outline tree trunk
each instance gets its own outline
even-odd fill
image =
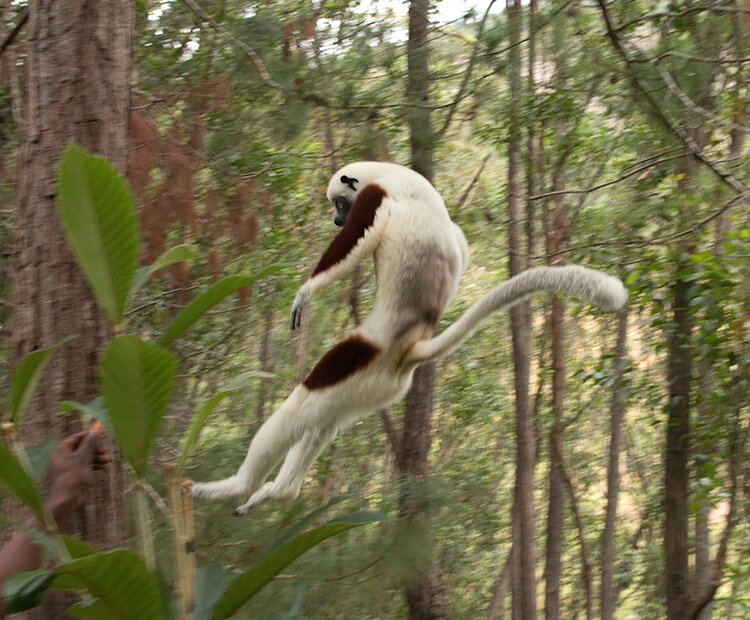
[[[76,338],[56,352],[39,385],[19,432],[26,443],[36,443],[54,429],[64,434],[81,428],[76,419],[57,417],[57,402],[68,399],[85,402],[97,395],[97,361],[109,338],[108,327],[64,238],[58,217],[55,193],[60,154],[72,138],[95,153],[107,156],[123,175],[126,171],[128,144],[129,91],[135,6],[126,0],[105,3],[80,0],[38,0],[30,4],[27,55],[25,59],[27,97],[20,145],[17,223],[11,261],[13,307],[12,352],[13,366],[30,351],[51,346],[66,335],[77,334]],[[74,521],[74,533],[102,547],[122,544],[125,537],[123,496],[125,485],[124,471],[119,459],[92,485],[86,505]],[[61,617],[62,609],[45,607],[36,617]]]
[[[274,312],[271,306],[264,312],[265,326],[260,348],[259,359],[261,370],[266,373],[271,373],[273,370],[273,355],[272,348],[275,318]],[[270,378],[261,377],[258,383],[258,388],[256,412],[256,419],[259,423],[263,421],[265,417],[267,394],[269,389],[272,384]]]
[[[561,561],[564,533],[564,480],[562,458],[562,419],[564,407],[565,373],[563,320],[565,304],[561,298],[555,297],[552,303],[551,316],[552,382],[552,403],[554,419],[550,432],[547,528],[547,538],[545,556],[545,619],[550,620],[560,620],[560,595]]]
[[[693,318],[688,307],[688,294],[690,283],[685,280],[685,265],[679,264],[677,274],[677,280],[673,287],[672,322],[673,333],[670,338],[667,364],[669,397],[666,444],[665,481],[665,516],[664,547],[666,570],[667,620],[683,620],[690,594],[688,587],[688,471],[690,419],[690,405],[692,374],[692,356],[691,337],[693,325]]]
[[[565,302],[560,296],[554,296],[551,305],[551,344],[553,424],[550,430],[548,510],[547,519],[547,541],[545,557],[545,616],[547,620],[560,620],[560,585],[562,569],[561,564],[564,534],[564,492],[565,478],[563,468],[563,422],[566,381],[564,320],[565,316]],[[566,232],[566,211],[565,194],[559,193],[554,196],[554,211],[551,218],[546,220],[548,261],[552,265],[561,265],[565,263],[563,251]],[[561,14],[556,18],[554,29],[555,81],[558,88],[564,89],[566,81],[565,36],[566,22]],[[553,172],[553,191],[562,193],[566,188],[565,159],[561,157]],[[560,153],[564,147],[564,141],[568,128],[567,120],[559,119],[556,128],[556,153]]]
[[[409,609],[409,617],[413,620],[450,618],[450,610],[445,596],[441,573],[431,551],[433,544],[428,503],[424,488],[424,480],[428,472],[428,459],[431,442],[431,423],[435,370],[433,362],[420,367],[415,371],[413,383],[406,397],[403,433],[399,444],[400,454],[397,459],[401,481],[400,510],[401,517],[408,526],[423,537],[423,542],[430,550],[428,554],[431,558],[406,585],[405,594]],[[407,48],[408,71],[407,99],[410,105],[408,118],[413,169],[431,181],[433,177],[433,154],[434,138],[431,125],[430,111],[427,107],[430,86],[428,68],[429,0],[411,0],[409,7],[409,38]]]
[[[526,301],[514,306],[510,311],[513,351],[517,446],[516,481],[514,495],[513,546],[514,552],[512,585],[514,616],[526,620],[536,618],[536,566],[534,488],[535,440],[529,405],[529,387],[531,348],[531,303]],[[508,142],[509,276],[517,275],[522,270],[522,242],[524,221],[521,176],[521,100],[520,53],[517,43],[520,39],[521,0],[506,0],[511,36],[509,75],[512,99]]]
[[[403,431],[399,447],[401,452],[397,461],[401,469],[400,515],[409,529],[420,536],[422,543],[431,549],[433,544],[429,514],[429,499],[426,494],[425,479],[428,474],[428,457],[431,445],[431,418],[433,403],[435,368],[433,363],[421,365],[415,372],[414,382],[406,397]],[[409,617],[414,620],[450,618],[450,610],[445,596],[440,568],[434,559],[430,559],[425,566],[419,568],[416,575],[406,586],[405,594],[409,609]]]
[[[512,567],[512,560],[514,555],[512,547],[505,562],[501,573],[497,580],[493,590],[493,595],[488,612],[487,620],[505,620],[505,600],[507,595],[508,585],[511,579]]]
[[[618,316],[618,324],[615,369],[615,381],[612,394],[610,441],[607,474],[607,499],[604,530],[602,535],[601,552],[601,585],[600,606],[601,620],[613,620],[618,594],[614,578],[615,566],[617,509],[619,496],[620,481],[619,462],[623,439],[622,423],[626,407],[627,391],[623,375],[627,362],[627,310],[622,310]]]

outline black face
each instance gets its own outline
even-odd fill
[[[333,203],[336,211],[334,219],[334,224],[338,226],[344,226],[352,204],[348,199],[342,196],[340,196],[333,199]]]

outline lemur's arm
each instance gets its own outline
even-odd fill
[[[374,253],[379,244],[387,217],[380,206],[387,193],[377,184],[370,184],[360,191],[341,230],[324,253],[314,270],[312,275],[298,291],[293,306],[291,316],[291,329],[299,327],[303,307],[312,295],[319,290],[351,272],[363,260]]]

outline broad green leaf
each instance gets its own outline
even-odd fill
[[[176,246],[165,251],[152,265],[142,267],[137,269],[129,295],[131,299],[148,280],[154,273],[177,262],[191,260],[199,257],[203,255],[191,246],[183,244]]]
[[[254,378],[274,378],[274,374],[261,371],[247,371],[239,375],[226,384],[220,391],[205,402],[193,420],[189,429],[183,440],[183,446],[177,463],[176,470],[178,476],[184,467],[185,462],[188,457],[209,417],[219,403],[229,394],[245,387],[249,379]]]
[[[16,427],[20,422],[20,418],[32,396],[42,374],[54,351],[76,336],[68,336],[49,348],[34,351],[25,356],[19,363],[14,375],[11,391],[11,420]]]
[[[62,535],[62,539],[68,552],[70,553],[71,558],[76,559],[98,553],[100,550],[87,542],[71,536]]]
[[[302,518],[287,529],[276,539],[272,543],[268,548],[274,549],[291,539],[311,524],[317,520],[328,510],[334,506],[346,500],[351,498],[351,494],[343,494],[334,497],[323,506],[314,510]]]
[[[222,595],[231,576],[223,566],[217,563],[202,566],[197,569],[195,588],[195,607],[193,615],[194,620],[208,620],[214,607]]]
[[[16,457],[4,442],[0,440],[0,485],[30,509],[40,522],[44,522],[43,507],[41,498],[35,484]]]
[[[93,602],[75,606],[73,612],[84,618],[119,619],[135,620],[140,619],[158,620],[167,618],[157,581],[148,571],[144,562],[139,556],[126,549],[116,549],[86,556],[58,566],[55,570],[56,576],[51,585],[52,588],[66,590],[85,590],[94,598]]]
[[[187,331],[203,314],[243,286],[250,284],[261,277],[274,273],[282,269],[283,265],[272,265],[253,276],[227,276],[215,284],[191,302],[178,314],[159,339],[159,345],[168,346]]]
[[[125,453],[128,460],[139,478],[143,476],[146,463],[150,450],[171,395],[177,363],[176,356],[158,346],[144,342],[134,335],[124,335],[113,340],[105,352],[100,363],[100,379],[103,395],[108,408],[114,431],[114,437]]]
[[[371,523],[384,520],[385,516],[380,513],[362,512],[337,519],[315,529],[305,532],[286,542],[271,552],[253,568],[233,580],[219,600],[211,616],[213,620],[219,620],[232,615],[277,574],[293,561],[315,545],[334,535],[350,529]]]
[[[110,416],[104,400],[103,396],[99,395],[87,403],[80,403],[76,401],[61,401],[58,405],[58,410],[63,413],[69,413],[75,411],[80,411],[83,415],[83,422],[88,425],[96,419],[101,422],[110,436],[114,436],[114,430]]]
[[[200,433],[208,418],[218,404],[222,400],[234,390],[227,390],[218,393],[206,401],[202,406],[198,413],[194,418],[186,435],[185,436],[176,467],[176,474],[179,475]]]
[[[4,583],[2,592],[5,604],[5,610],[7,614],[16,613],[30,609],[38,605],[41,601],[42,596],[56,574],[51,570],[35,570],[15,574],[8,577]]]
[[[52,454],[56,448],[60,438],[60,434],[56,432],[52,432],[45,438],[43,442],[35,446],[26,447],[26,454],[33,478],[37,483],[41,480],[46,470],[47,465]]]
[[[58,194],[61,220],[69,242],[102,310],[112,325],[120,323],[139,259],[140,238],[132,194],[124,181],[105,158],[92,155],[73,141],[63,153],[58,181]]]

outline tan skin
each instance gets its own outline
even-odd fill
[[[105,468],[112,459],[105,449],[99,445],[100,432],[94,430],[79,433],[61,440],[52,456],[47,471],[49,493],[45,506],[54,519],[59,530],[64,530],[77,509],[83,505],[86,491],[93,477],[93,471]],[[0,593],[6,579],[14,574],[39,568],[42,558],[42,551],[23,530],[17,530],[0,550]],[[0,619],[5,617],[4,603],[0,595]],[[30,526],[39,526],[35,521],[29,521]]]

